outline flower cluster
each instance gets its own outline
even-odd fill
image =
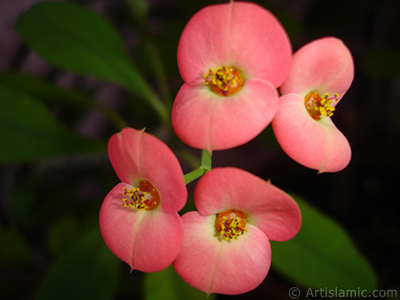
[[[184,82],[176,97],[171,114],[173,128],[180,139],[190,146],[208,152],[227,149],[241,145],[253,139],[271,123],[277,139],[284,151],[298,163],[321,172],[333,172],[341,170],[349,163],[351,151],[347,140],[331,121],[336,106],[350,86],[354,75],[353,61],[350,52],[341,41],[333,37],[326,37],[307,44],[293,55],[289,38],[281,24],[269,11],[252,2],[232,2],[209,6],[194,15],[183,31],[178,47],[178,66]],[[187,190],[181,166],[171,149],[159,139],[141,130],[126,128],[110,138],[108,151],[111,163],[121,182],[114,187],[105,198],[100,210],[100,229],[106,243],[113,253],[134,269],[146,272],[159,271],[172,264],[179,275],[192,286],[207,293],[238,294],[247,292],[258,286],[268,274],[271,261],[270,240],[285,241],[295,236],[301,227],[301,213],[294,199],[270,182],[238,168],[229,167],[209,169],[197,182],[194,192],[196,210],[179,215],[187,200]]]
[[[283,150],[293,159],[304,166],[323,172],[336,172],[346,167],[350,160],[351,150],[347,140],[335,126],[331,119],[336,106],[349,88],[354,76],[354,67],[351,54],[345,45],[337,38],[327,37],[311,42],[300,49],[292,56],[290,41],[280,23],[270,12],[252,3],[238,2],[206,7],[193,16],[183,31],[178,47],[178,64],[181,75],[185,82],[177,94],[172,110],[172,123],[176,133],[185,143],[195,148],[209,150],[223,150],[241,145],[251,140],[267,127],[271,122],[277,139]],[[277,91],[278,86],[282,97]]]

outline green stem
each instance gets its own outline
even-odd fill
[[[206,170],[204,169],[198,168],[184,175],[184,178],[186,185],[199,178],[205,174],[206,172]]]
[[[211,170],[212,166],[212,153],[207,151],[208,150],[202,150],[201,157],[201,163],[200,168],[206,169],[207,171]]]
[[[210,171],[212,167],[211,164],[212,153],[211,153],[206,150],[202,150],[201,158],[201,162],[200,167],[184,175],[185,183],[188,184],[204,175],[206,172]]]

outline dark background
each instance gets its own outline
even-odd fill
[[[399,289],[400,248],[398,174],[400,161],[400,0],[345,0],[266,0],[256,1],[276,15],[286,29],[291,39],[294,51],[311,40],[326,36],[335,36],[343,40],[352,52],[355,64],[355,76],[353,84],[337,108],[332,120],[349,140],[354,155],[347,169],[334,174],[320,174],[299,165],[286,156],[275,140],[270,127],[250,143],[232,150],[214,152],[212,166],[238,166],[266,179],[286,191],[298,194],[343,225],[353,239],[358,249],[370,262],[376,272],[380,289]],[[10,266],[0,261],[0,289],[16,288],[22,299],[31,299],[52,261],[52,257],[46,247],[46,236],[52,223],[66,215],[74,215],[83,223],[96,223],[98,209],[105,195],[118,181],[105,154],[49,160],[28,164],[4,164],[1,169],[0,228],[14,228],[26,235],[34,252],[32,265],[26,268]],[[32,53],[22,42],[13,28],[18,15],[40,0],[0,0],[0,71],[17,71],[37,75],[59,85],[93,92],[97,99],[121,112],[133,128],[147,127],[148,131],[163,138],[151,111],[143,112],[142,117],[130,119],[126,103],[127,93],[115,85],[76,75],[53,68]],[[182,83],[176,64],[176,49],[180,34],[186,23],[195,12],[206,5],[222,1],[149,0],[149,28],[163,60],[173,97]],[[139,33],[126,9],[124,1],[84,0],[72,1],[86,6],[104,15],[116,26],[133,58],[151,81],[152,79]],[[82,135],[107,141],[115,129],[99,114],[92,111],[75,111],[67,107],[51,107],[58,118]],[[234,296],[218,296],[218,299],[289,299],[288,290],[293,284],[272,269],[264,283],[249,294]],[[144,296],[136,293],[131,287],[140,286],[141,274],[124,267],[121,288],[117,299],[140,299]],[[15,199],[26,199],[18,209],[26,208],[25,217],[15,217]],[[171,144],[183,147],[178,141],[172,139]],[[184,163],[185,172],[191,170]]]

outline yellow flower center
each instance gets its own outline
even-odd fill
[[[335,93],[333,97],[331,97],[326,93],[322,98],[318,92],[313,91],[308,93],[305,99],[305,106],[309,113],[312,118],[316,120],[320,120],[321,115],[325,117],[331,117],[336,108],[333,106],[338,100],[339,95]]]
[[[224,96],[225,97],[230,96],[236,93],[240,90],[242,86],[244,81],[240,72],[232,67],[223,66],[218,68],[214,70],[210,69],[204,76],[204,81],[206,85],[209,85],[214,93],[220,96]]]
[[[222,238],[228,241],[232,239],[237,240],[239,236],[243,235],[247,231],[246,227],[245,229],[246,223],[247,214],[241,211],[235,210],[227,210],[222,212],[217,215],[216,226],[217,231]]]
[[[159,195],[157,191],[152,184],[147,181],[141,181],[138,187],[133,187],[129,190],[124,187],[123,190],[123,196],[127,198],[122,199],[124,203],[124,207],[134,207],[139,210],[153,210],[159,206],[160,200]]]

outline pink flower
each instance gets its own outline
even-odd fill
[[[125,128],[119,133],[112,136],[109,142],[108,151],[111,163],[115,171],[122,182],[116,185],[105,198],[100,210],[99,222],[102,235],[106,244],[117,257],[129,264],[131,268],[146,272],[160,271],[170,265],[177,255],[182,244],[183,232],[182,223],[177,211],[181,210],[186,203],[187,191],[182,171],[179,162],[168,146],[158,139],[142,130],[137,130],[130,128]]]
[[[238,294],[247,292],[258,286],[265,278],[270,268],[271,252],[269,240],[284,241],[293,237],[299,230],[301,223],[301,216],[298,206],[291,197],[270,183],[248,172],[235,168],[228,167],[212,169],[201,178],[196,186],[194,193],[194,200],[198,211],[192,211],[183,215],[184,235],[182,249],[173,264],[179,275],[192,286],[207,293]]]
[[[182,77],[185,82],[177,94],[172,110],[172,124],[179,138],[192,147],[209,151],[227,149],[246,143],[255,137],[269,125],[277,109],[278,99],[276,87],[280,86],[290,70],[291,52],[290,42],[282,26],[270,12],[253,3],[232,1],[228,4],[213,5],[205,8],[195,14],[184,29],[178,45],[178,66]]]
[[[282,148],[291,158],[304,166],[324,172],[336,172],[346,168],[351,158],[351,148],[346,138],[336,127],[331,119],[336,106],[351,85],[354,75],[354,66],[351,53],[341,40],[333,37],[327,37],[312,42],[304,46],[294,54],[290,74],[280,89],[283,95],[280,99],[279,109],[272,123],[275,135]]]

